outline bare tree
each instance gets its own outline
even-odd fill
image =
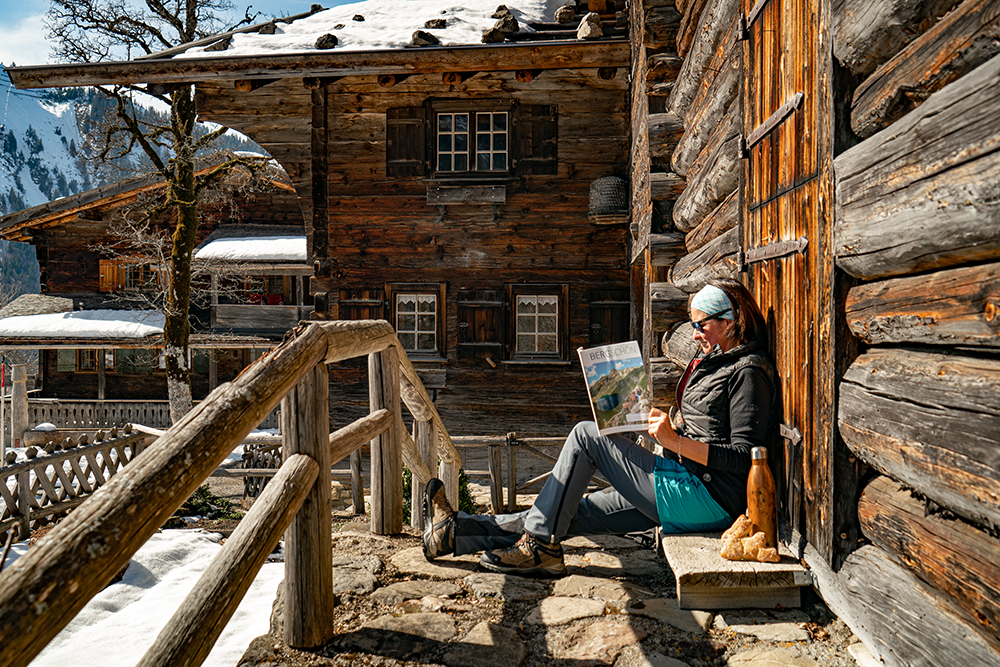
[[[172,420],[176,423],[192,406],[189,355],[192,256],[196,241],[199,197],[238,163],[254,169],[260,162],[237,155],[198,176],[195,158],[226,130],[221,127],[200,137],[195,135],[197,112],[193,88],[189,85],[140,88],[134,85],[97,88],[115,102],[115,122],[106,128],[101,159],[113,159],[140,148],[167,184],[165,201],[149,213],[150,218],[172,211],[176,216],[172,232],[163,309],[166,319],[164,330],[167,386]],[[126,0],[52,0],[46,20],[54,56],[65,62],[90,63],[148,54],[200,39],[237,26],[225,27],[218,16],[234,6],[227,0],[145,0],[141,3]],[[170,106],[169,125],[146,121],[134,102],[137,94],[148,94]],[[239,25],[253,22],[248,10]]]

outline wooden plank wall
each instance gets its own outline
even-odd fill
[[[528,83],[517,82],[513,72],[482,72],[456,85],[443,84],[441,74],[412,76],[390,88],[380,86],[374,77],[349,77],[327,85],[328,133],[327,169],[330,276],[314,278],[311,289],[330,295],[330,316],[338,316],[336,296],[342,290],[381,290],[392,282],[446,284],[445,361],[421,366],[443,371],[444,385],[436,390],[436,406],[453,434],[502,434],[511,431],[543,435],[565,434],[576,420],[591,418],[575,351],[562,363],[517,364],[458,358],[459,290],[500,291],[508,284],[537,283],[568,285],[570,351],[590,344],[591,315],[588,301],[592,291],[618,290],[627,294],[629,280],[625,225],[595,225],[588,220],[590,185],[595,178],[613,175],[625,177],[628,151],[627,72],[620,69],[610,81],[597,77],[597,70],[545,70]],[[390,178],[386,171],[386,111],[391,108],[422,106],[428,98],[460,101],[477,100],[514,101],[522,105],[556,105],[558,122],[558,172],[552,176],[534,175],[505,179],[506,202],[496,208],[487,204],[430,205],[427,201],[428,182],[419,177]],[[309,124],[313,98],[300,81],[287,80],[238,97],[231,89],[199,86],[200,112],[207,118],[239,129],[263,144],[287,169],[301,195],[311,193]],[[332,371],[333,391],[344,412],[332,416],[335,427],[368,410],[365,370],[344,363]]]

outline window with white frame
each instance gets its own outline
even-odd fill
[[[395,311],[397,336],[405,351],[422,354],[433,354],[438,352],[438,294],[395,293]]]
[[[515,305],[516,316],[515,347],[515,354],[538,355],[557,355],[559,351],[559,295],[531,294],[533,295],[517,295]]]
[[[508,111],[488,111],[484,112],[438,112],[437,117],[437,172],[505,172],[509,170],[508,125]]]

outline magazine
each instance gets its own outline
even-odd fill
[[[600,435],[630,431],[643,431],[647,429],[652,396],[651,385],[638,343],[633,341],[590,348],[579,348],[578,350],[594,416]]]

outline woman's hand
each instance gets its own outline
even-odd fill
[[[674,452],[678,451],[680,437],[673,428],[668,414],[654,407],[650,410],[648,433],[653,438],[668,451]]]

